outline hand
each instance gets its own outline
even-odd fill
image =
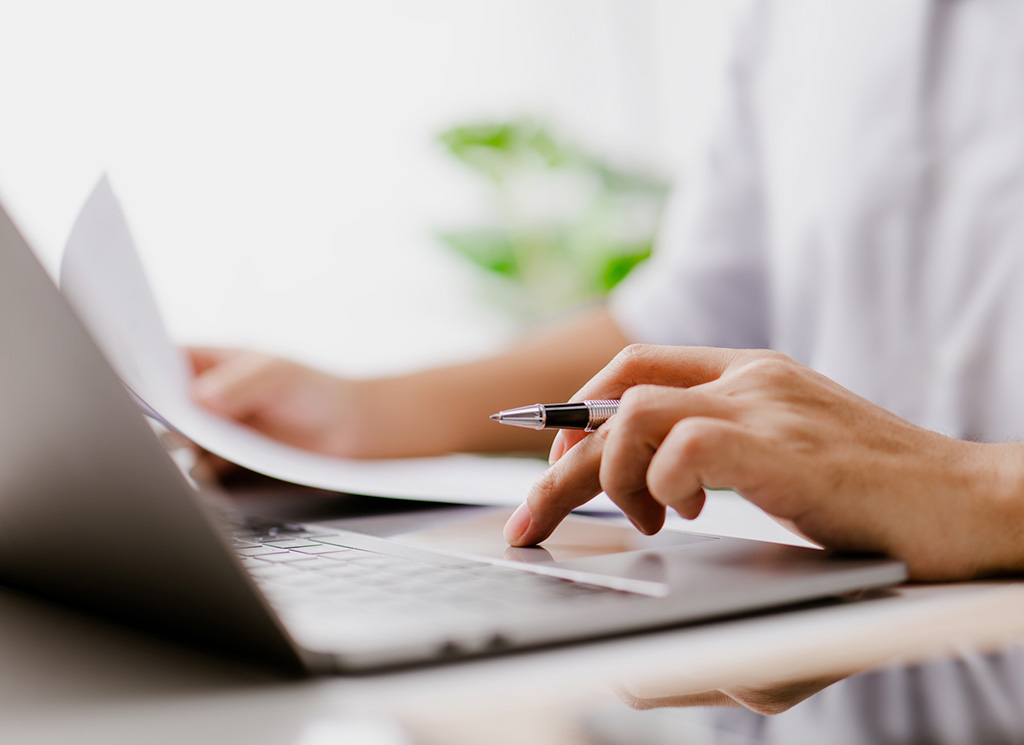
[[[359,384],[286,360],[253,351],[205,348],[188,349],[195,376],[193,394],[197,402],[214,413],[239,422],[288,444],[326,454],[349,457],[375,457],[370,436],[361,436],[369,430],[360,424],[367,407],[367,398]]]
[[[907,560],[911,576],[920,579],[958,579],[1024,568],[1024,551],[1019,536],[1024,527],[1022,448],[1019,444],[989,445],[955,440],[920,428],[868,402],[821,375],[779,353],[634,345],[623,351],[576,395],[573,400],[622,398],[619,412],[593,434],[561,432],[552,447],[552,466],[531,490],[526,502],[506,524],[505,537],[513,545],[530,545],[545,539],[566,514],[604,490],[642,532],[650,534],[662,528],[666,505],[688,519],[699,515],[705,499],[703,487],[732,488],[770,514],[790,523],[812,540],[835,549],[884,553]]]
[[[652,692],[645,690],[644,684],[637,685],[629,681],[621,681],[615,690],[620,699],[633,709],[644,710],[663,708],[741,706],[761,715],[774,715],[787,710],[840,680],[845,676],[831,676],[826,678],[779,683],[768,686],[735,686],[694,693],[667,693],[663,691]]]

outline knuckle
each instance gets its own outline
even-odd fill
[[[648,699],[640,698],[621,689],[617,694],[623,703],[629,708],[636,711],[644,711],[659,708],[657,703]]]
[[[621,373],[629,375],[635,371],[644,368],[651,355],[653,347],[650,345],[638,343],[633,343],[622,349],[615,357],[613,361],[617,370]]]
[[[783,683],[764,689],[738,689],[726,691],[727,695],[743,706],[758,714],[772,716],[785,712],[798,702],[832,682],[828,680],[812,680]]]
[[[767,352],[762,356],[744,365],[744,373],[752,377],[769,382],[776,382],[791,378],[797,367],[797,363],[791,358],[781,353],[775,352]]]
[[[739,703],[755,713],[764,716],[774,716],[783,713],[791,707],[787,702],[768,699],[752,699],[748,700],[740,700]]]
[[[557,492],[559,482],[558,467],[553,467],[546,470],[534,483],[531,488],[528,496],[528,500],[533,507],[549,503]]]
[[[705,461],[713,449],[713,445],[717,433],[715,428],[710,423],[700,420],[688,419],[679,422],[673,426],[669,436],[672,449],[678,458],[688,463],[699,463]]]
[[[620,398],[620,405],[616,415],[618,428],[629,431],[643,426],[660,408],[658,396],[661,387],[647,384],[640,384],[627,389]]]
[[[624,392],[620,400],[620,409],[624,406],[629,409],[636,409],[640,410],[650,408],[653,404],[652,400],[655,396],[660,387],[650,384],[639,384],[631,387]]]

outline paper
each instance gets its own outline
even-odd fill
[[[374,460],[348,460],[316,454],[280,443],[236,423],[211,414],[194,403],[189,394],[190,369],[185,355],[169,338],[143,270],[122,211],[108,181],[104,177],[89,197],[68,238],[61,270],[61,290],[125,384],[148,413],[207,450],[251,470],[291,482],[342,492],[389,497],[477,504],[519,504],[525,497],[530,486],[546,467],[540,460],[522,458],[477,456],[461,454],[432,458]]]

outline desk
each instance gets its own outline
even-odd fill
[[[0,709],[4,743],[63,744],[180,743],[231,742],[315,745],[322,742],[397,743],[516,743],[582,745],[594,742],[579,727],[581,712],[629,712],[611,690],[622,683],[636,694],[651,697],[701,691],[724,685],[770,683],[778,680],[848,673],[896,660],[913,661],[954,649],[986,649],[1018,643],[1024,638],[1024,585],[1013,583],[973,583],[961,585],[909,587],[858,602],[809,608],[616,639],[425,668],[362,676],[293,680],[158,639],[9,590],[0,590]],[[414,737],[410,741],[388,727],[401,721]]]

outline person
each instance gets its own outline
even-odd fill
[[[700,511],[702,485],[730,486],[824,544],[883,551],[908,559],[913,577],[932,579],[976,576],[1021,568],[1014,535],[1022,523],[1018,440],[1024,420],[1024,351],[1015,320],[1024,316],[1024,3],[904,2],[782,0],[751,4],[738,33],[714,126],[671,201],[655,255],[617,287],[607,306],[530,336],[505,354],[389,379],[345,380],[251,351],[194,349],[196,399],[214,410],[296,445],[349,458],[544,448],[536,433],[495,426],[487,415],[521,403],[564,400],[576,390],[624,396],[626,404],[613,423],[581,442],[562,434],[553,443],[555,464],[505,530],[516,545],[542,539],[570,506],[603,487],[648,532],[660,526],[666,503],[689,517]],[[705,348],[776,350],[771,352],[711,351]],[[617,361],[583,385],[613,357]]]

